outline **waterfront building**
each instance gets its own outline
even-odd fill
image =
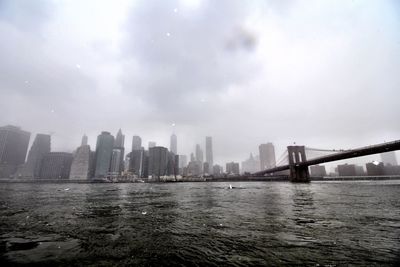
[[[167,148],[159,146],[156,146],[149,149],[149,164],[148,173],[149,177],[151,175],[153,180],[159,181],[161,176],[164,176],[168,174],[168,159],[169,153]]]
[[[205,175],[209,175],[211,170],[210,171],[210,167],[208,162],[204,162],[203,165],[203,174]]]
[[[142,164],[141,173],[141,177],[144,178],[148,178],[149,172],[149,151],[147,150],[143,150]]]
[[[213,167],[213,154],[212,137],[210,136],[206,136],[206,141],[205,139],[206,144],[205,148],[206,160],[207,164],[208,162],[208,169],[203,172],[206,172],[207,170],[207,173],[212,174],[213,172],[212,165]]]
[[[108,132],[104,131],[98,136],[96,146],[95,171],[94,175],[96,178],[100,178],[107,177],[108,174],[110,169],[111,160],[113,151],[114,143],[114,137]]]
[[[213,175],[216,176],[221,176],[223,174],[223,170],[222,166],[221,166],[217,164],[213,166]]]
[[[140,177],[143,171],[142,168],[143,168],[144,150],[143,148],[139,148],[141,149],[132,150],[130,158],[130,165],[129,169],[131,173],[136,175],[139,177]]]
[[[381,156],[382,161],[384,164],[385,165],[397,166],[398,164],[396,156],[395,151],[391,151],[391,152],[382,153]]]
[[[230,163],[226,163],[226,173],[229,174],[238,175],[240,174],[239,163],[231,162]]]
[[[120,148],[113,148],[112,153],[111,161],[110,166],[110,172],[111,174],[116,176],[120,175],[123,169],[123,150]]]
[[[179,155],[176,155],[172,152],[168,152],[168,158],[167,163],[168,167],[167,168],[167,175],[173,175],[175,176],[179,174]]]
[[[376,176],[383,175],[385,174],[385,170],[383,162],[371,162],[366,164],[367,175],[370,176]]]
[[[259,171],[260,166],[260,162],[253,157],[252,153],[250,153],[250,155],[248,159],[242,162],[242,173],[253,173]]]
[[[16,172],[18,167],[24,163],[26,156],[30,138],[30,133],[26,131],[21,130],[21,128],[14,126],[9,125],[0,127],[0,178],[8,178]]]
[[[323,177],[327,175],[325,166],[321,165],[312,165],[314,166],[310,166],[310,175],[314,177]]]
[[[273,144],[269,142],[270,143],[265,144],[261,144],[259,147],[260,165],[260,169],[263,170],[264,170],[276,167],[275,150]]]
[[[68,179],[70,174],[70,170],[73,157],[71,153],[59,152],[49,152],[43,156],[40,171],[40,176],[39,174],[40,179]]]
[[[43,157],[51,151],[51,136],[47,134],[37,134],[31,147],[29,151],[27,160],[25,164],[18,170],[15,176],[21,178],[40,178],[40,171]]]
[[[172,134],[170,138],[170,151],[176,155],[177,155],[177,136],[174,134]]]
[[[202,167],[200,162],[198,161],[191,161],[188,163],[187,170],[187,176],[189,176],[200,177],[202,173]]]
[[[73,157],[70,173],[69,178],[73,180],[87,180],[91,178],[91,165],[93,164],[93,160],[91,150],[89,145],[87,145],[87,137],[85,134],[82,139],[82,142],[80,147],[78,147]]]
[[[347,164],[338,165],[337,168],[339,176],[356,176],[356,166],[353,164],[349,164],[345,163]]]

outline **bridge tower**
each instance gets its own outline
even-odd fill
[[[298,163],[304,162],[308,159],[306,159],[305,148],[304,146],[288,146],[287,148],[288,152],[288,156],[290,169],[290,181],[293,182],[309,182],[310,180],[309,172],[308,170],[308,166],[299,166]]]

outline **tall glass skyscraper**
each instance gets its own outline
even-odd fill
[[[114,144],[114,137],[108,132],[104,131],[98,136],[96,146],[95,173],[94,177],[99,178],[105,177],[107,176],[110,169],[110,167],[112,155]]]

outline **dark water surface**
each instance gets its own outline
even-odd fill
[[[220,266],[233,265],[238,266],[261,265],[272,266],[281,265],[340,266],[344,265],[375,266],[395,266],[400,263],[400,181],[380,181],[362,182],[313,182],[309,184],[293,184],[281,182],[265,182],[231,183],[234,188],[229,190],[229,183],[114,184],[0,184],[0,265],[72,266],[76,265],[131,266]]]

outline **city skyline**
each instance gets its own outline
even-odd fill
[[[150,147],[146,148],[141,147],[138,151],[136,148],[142,143],[142,137],[133,134],[132,141],[135,145],[132,151],[126,151],[124,147],[129,146],[124,143],[125,137],[120,127],[115,137],[110,132],[104,131],[96,138],[96,146],[92,146],[92,153],[95,153],[98,145],[98,137],[106,134],[111,136],[113,140],[110,145],[111,149],[109,154],[110,160],[110,172],[121,173],[125,165],[125,158],[130,154],[135,152],[139,158],[134,159],[134,154],[130,155],[130,160],[134,161],[128,164],[133,164],[141,169],[141,165],[136,165],[143,160],[143,153],[148,153]],[[396,162],[398,150],[393,152],[366,156],[348,160],[340,160],[323,164],[327,174],[332,174],[337,173],[337,166],[345,164],[354,164],[362,169],[365,174],[367,170],[366,164],[371,164],[375,162],[382,162],[386,165],[384,158],[386,155],[390,155],[391,161]],[[205,144],[196,144],[193,149],[189,154],[178,154],[180,159],[182,156],[188,158],[188,156],[193,154],[194,160],[200,163],[201,172],[208,173],[203,168],[206,161],[206,156],[204,151],[207,150],[207,144],[209,144],[211,155],[213,159],[212,140],[212,136],[205,136]],[[213,166],[218,165],[223,166],[228,163],[239,163],[240,173],[243,173],[253,168],[254,172],[261,170],[262,160],[260,154],[254,153],[257,161],[249,162],[247,158],[236,160],[230,160],[223,162],[216,162]],[[269,146],[273,149],[269,152],[264,152],[264,160],[273,160],[269,168],[274,166],[275,158],[279,156],[275,151],[273,143],[269,142],[268,143],[259,145],[259,152],[261,152],[261,147],[267,147],[267,151]],[[57,151],[51,148],[51,152],[70,153],[78,153],[81,148],[85,146],[90,147],[90,138],[85,134],[82,135],[80,145],[71,151]],[[39,137],[48,136],[49,147],[53,142],[52,138],[50,142],[51,135],[43,134],[38,133],[35,138],[30,140],[29,145],[29,151],[31,150],[35,140]],[[30,135],[30,132],[23,130],[18,126],[7,125],[0,127],[0,129],[16,129]],[[26,172],[26,165],[33,164],[28,161],[24,164],[19,166],[17,175],[21,176],[22,173]],[[169,147],[161,145],[154,141],[148,141],[153,146],[162,147],[166,149],[171,152]],[[89,161],[88,157],[93,158],[91,162],[96,164],[95,154],[85,156]],[[172,133],[171,137],[174,136],[174,142],[178,142],[178,136]],[[99,176],[96,173],[96,166],[93,166],[93,176]],[[119,158],[117,160],[121,164],[116,164],[115,156]],[[258,162],[258,167],[254,167],[255,162]],[[209,171],[212,171],[212,167],[209,165]],[[119,154],[114,154],[117,149]],[[120,166],[116,170],[115,165]],[[102,175],[105,175],[105,168]],[[179,166],[182,164],[178,160]],[[246,164],[245,168],[242,164]],[[249,167],[250,163],[253,167]],[[30,155],[27,152],[27,157]]]

